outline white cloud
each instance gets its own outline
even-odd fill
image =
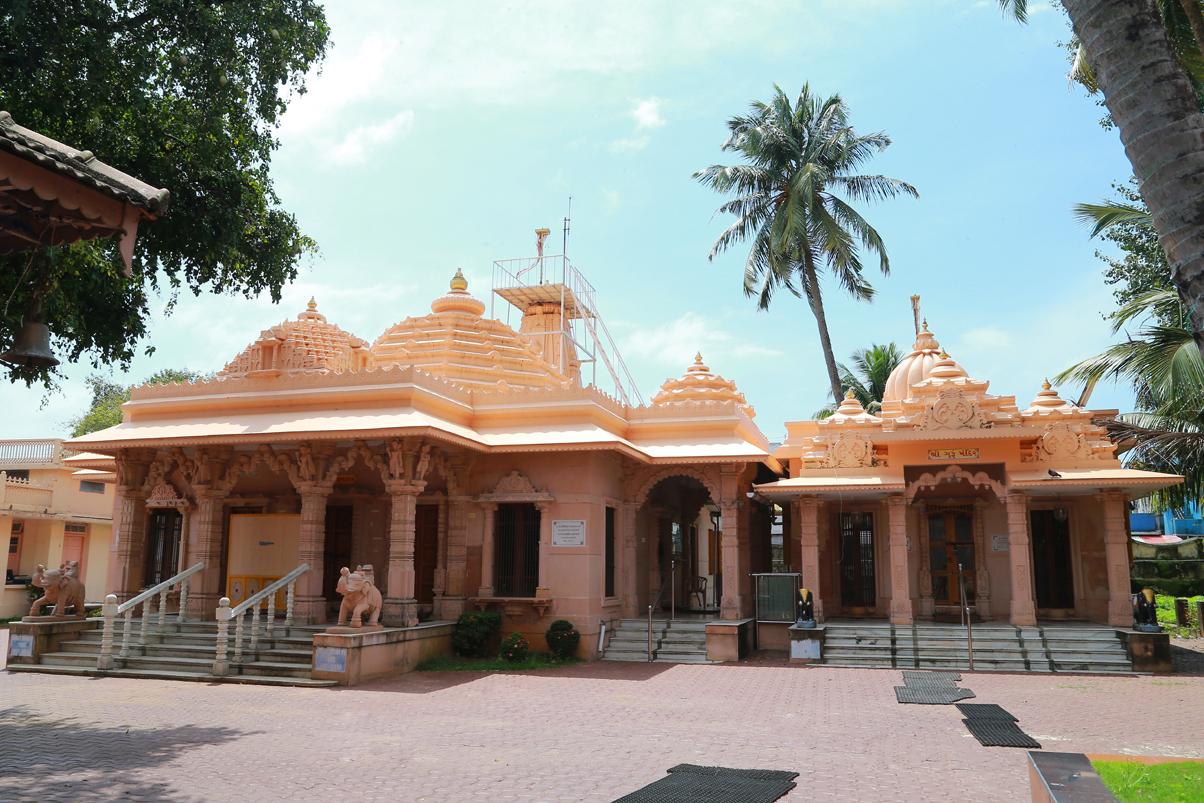
[[[723,373],[725,364],[731,372],[742,360],[784,357],[782,351],[753,341],[744,334],[735,334],[722,326],[721,319],[714,315],[704,315],[688,310],[676,318],[650,327],[632,327],[622,339],[622,352],[650,369],[683,371],[693,360],[696,353],[701,353],[708,365],[718,373]]]
[[[409,131],[413,127],[414,111],[406,109],[380,123],[360,126],[354,129],[332,150],[331,155],[335,162],[346,165],[362,163],[367,158],[373,148],[386,144]]]
[[[603,208],[607,214],[614,214],[620,208],[622,201],[622,197],[619,191],[611,189],[602,189]]]
[[[636,122],[636,130],[658,128],[664,125],[666,121],[661,113],[661,102],[658,98],[652,97],[637,102],[631,113]]]
[[[639,136],[620,138],[609,143],[608,148],[612,153],[630,153],[642,150],[649,144],[649,136]]]

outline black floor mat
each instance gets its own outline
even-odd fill
[[[972,735],[984,746],[995,746],[1037,749],[1041,747],[1040,743],[1021,730],[1016,723],[1008,720],[995,718],[962,719]]]
[[[667,776],[616,800],[615,803],[738,803],[771,803],[786,794],[796,786],[794,779],[798,776],[797,772],[770,770],[746,770],[681,764],[669,769]]]
[[[1014,722],[1018,722],[1017,718],[997,704],[980,704],[960,703],[956,705],[961,714],[970,719],[999,719]]]
[[[913,679],[920,682],[941,680],[958,681],[962,679],[960,672],[935,670],[903,670],[904,681],[906,685],[910,685]]]
[[[898,702],[910,704],[941,705],[947,705],[955,703],[960,700],[971,699],[976,696],[972,691],[954,686],[939,687],[927,686],[898,686],[894,687]]]

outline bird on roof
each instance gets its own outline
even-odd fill
[[[1062,475],[1058,472],[1052,469],[1048,469],[1048,474],[1050,478],[1062,478]]]

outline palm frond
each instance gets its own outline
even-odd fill
[[[1129,204],[1107,201],[1099,204],[1080,203],[1073,206],[1073,214],[1079,221],[1093,226],[1090,236],[1093,238],[1110,228],[1121,224],[1134,222],[1152,225],[1152,219],[1147,209]]]

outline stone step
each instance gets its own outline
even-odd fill
[[[247,675],[216,676],[209,673],[147,670],[124,668],[109,670],[96,670],[94,665],[90,668],[60,665],[40,664],[38,665],[11,665],[7,667],[8,671],[98,677],[143,678],[167,680],[178,680],[198,682],[325,688],[337,685],[335,681],[317,680],[307,677],[282,677]]]
[[[691,654],[672,654],[662,655],[659,651],[654,659],[655,663],[701,664],[718,663],[711,661],[706,658],[705,653],[701,655]]]
[[[617,650],[607,649],[603,655],[603,660],[614,661],[647,661],[647,652],[634,650]]]

